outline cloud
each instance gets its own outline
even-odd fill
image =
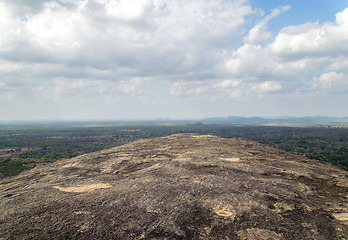
[[[177,97],[179,96],[202,100],[203,99],[207,100],[214,101],[218,99],[223,99],[230,98],[234,99],[238,98],[242,96],[244,91],[244,87],[240,83],[238,80],[226,79],[228,80],[222,80],[210,79],[212,80],[198,81],[182,81],[174,82],[170,84],[170,95]]]
[[[319,78],[314,78],[310,83],[310,90],[314,90],[318,94],[327,92],[337,94],[337,93],[346,94],[348,90],[348,77],[346,74],[342,73],[332,72],[322,74]]]
[[[7,79],[20,79],[24,81],[31,81],[38,78],[47,83],[53,83],[52,79],[71,79],[72,83],[83,79],[106,80],[120,82],[125,93],[133,94],[131,85],[135,83],[128,80],[139,77],[150,77],[163,80],[176,81],[183,79],[204,79],[215,78],[220,64],[224,60],[220,57],[226,49],[226,45],[220,45],[229,41],[228,47],[237,43],[231,36],[238,35],[239,28],[245,23],[245,17],[254,13],[246,0],[229,1],[225,0],[213,1],[183,1],[145,0],[140,3],[136,1],[96,0],[81,1],[5,1],[0,4],[1,12],[6,13],[0,26],[2,32],[7,32],[6,37],[0,40],[0,60],[4,65],[0,69]]]
[[[250,89],[250,93],[264,94],[265,93],[276,92],[282,89],[282,85],[279,83],[277,82],[267,81],[265,82],[256,84],[252,84],[252,86]]]
[[[240,81],[236,80],[224,80],[222,81],[217,83],[212,86],[215,88],[221,89],[228,88],[234,88],[239,86],[240,85]]]
[[[1,5],[6,6],[6,7],[8,11],[6,12],[12,14],[17,17],[22,17],[28,15],[33,15],[38,13],[44,8],[48,1],[46,0],[37,0],[33,1],[21,0],[3,0]]]
[[[121,21],[137,21],[142,19],[146,16],[147,10],[151,10],[152,1],[139,1],[141,2],[134,0],[122,0],[118,1],[104,1],[105,5],[105,9],[107,16],[117,19]]]
[[[241,82],[237,80],[233,80],[229,79],[230,80],[224,80],[220,82],[213,84],[212,84],[211,88],[215,89],[216,91],[214,95],[212,95],[211,99],[214,100],[227,96],[228,98],[237,99],[243,95],[243,91],[244,91],[243,87],[241,86]]]
[[[272,10],[270,15],[267,15],[263,20],[258,23],[251,29],[246,37],[244,37],[244,42],[250,44],[254,44],[271,39],[272,35],[272,33],[268,31],[267,30],[267,25],[270,20],[278,16],[281,12],[290,10],[291,6],[290,7],[289,5],[278,8]]]
[[[278,57],[284,59],[291,58],[295,59],[306,58],[315,58],[331,56],[338,56],[343,55],[347,56],[348,52],[348,7],[344,10],[336,14],[336,21],[333,23],[329,22],[325,23],[313,22],[315,23],[308,23],[298,26],[290,26],[285,28],[279,33],[270,47],[273,53]]]
[[[200,94],[206,91],[207,87],[205,86],[205,82],[201,81],[179,81],[177,82],[173,82],[171,85],[170,94],[174,96],[187,95],[193,95]]]
[[[263,75],[269,75],[277,69],[277,62],[274,61],[268,49],[263,47],[260,45],[253,45],[247,43],[240,47],[236,50],[232,51],[230,58],[226,63],[226,70],[232,74],[236,77],[243,78],[257,78]]]
[[[96,68],[108,67],[112,68],[127,67],[133,69],[133,74],[146,75],[176,73],[184,73],[200,66],[205,67],[212,67],[212,61],[206,61],[207,58],[218,60],[218,54],[215,50],[220,47],[213,42],[218,42],[236,33],[237,29],[243,25],[245,16],[251,14],[251,10],[245,1],[238,0],[234,1],[192,1],[188,2],[178,1],[135,1],[123,1],[107,0],[103,1],[92,0],[88,1],[81,1],[66,5],[58,1],[46,2],[38,6],[28,6],[28,10],[36,7],[42,9],[34,15],[30,10],[22,16],[7,16],[8,22],[14,22],[18,24],[5,26],[3,30],[13,33],[1,47],[0,56],[11,61],[16,61],[20,59],[31,62],[48,62],[62,64],[92,66]],[[19,49],[31,58],[23,58],[17,53]],[[210,46],[209,52],[202,50]]]
[[[143,94],[143,89],[142,91],[143,85],[144,84],[146,84],[147,80],[146,78],[141,78],[135,77],[137,78],[133,78],[128,81],[121,81],[117,86],[119,91],[124,94],[135,95],[139,95]]]
[[[283,89],[283,91],[291,93],[295,89],[305,88],[309,82],[328,71],[337,71],[347,73],[348,55],[348,26],[347,22],[348,16],[348,8],[336,14],[336,21],[323,23],[316,22],[312,23],[306,23],[302,25],[286,27],[278,33],[273,42],[262,45],[258,43],[257,39],[263,40],[262,35],[268,30],[265,28],[258,28],[260,23],[254,26],[261,31],[256,34],[259,38],[253,38],[251,34],[254,27],[244,39],[244,44],[235,50],[232,50],[228,59],[225,63],[225,70],[230,73],[233,77],[241,79],[248,82],[263,82],[268,81],[277,82],[295,82],[300,85],[295,88]],[[267,15],[261,24],[271,17]]]
[[[345,82],[348,66],[348,8],[338,13],[334,22],[310,22],[295,26],[286,26],[278,33],[271,33],[268,29],[268,24],[280,14],[289,10],[290,6],[281,7],[273,10],[259,21],[261,9],[253,9],[248,0],[194,0],[190,1],[178,0],[145,0],[141,1],[129,0],[40,0],[36,1],[14,0],[5,0],[0,2],[1,21],[0,30],[4,34],[0,39],[0,97],[2,101],[56,104],[60,101],[72,106],[77,102],[85,105],[87,109],[93,102],[99,105],[132,102],[133,106],[152,103],[156,104],[197,101],[208,101],[226,106],[230,102],[256,99],[260,96],[273,96],[281,92],[284,98],[306,94],[323,95],[338,92],[347,93]]]
[[[104,94],[107,90],[110,90],[111,85],[106,83],[109,83],[104,81],[98,80],[94,80],[78,79],[72,80],[61,78],[56,78],[58,79],[53,79],[53,82],[55,86],[54,93],[55,91],[55,97],[60,99],[61,95],[71,95],[68,93],[73,92],[75,96],[85,95],[88,96],[95,96],[97,92],[98,93]]]

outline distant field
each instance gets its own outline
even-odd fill
[[[170,135],[176,133],[192,132],[202,134],[210,134],[226,138],[239,138],[257,141],[264,144],[293,153],[328,162],[348,170],[348,127],[303,126],[299,127],[281,126],[262,126],[222,124],[182,123],[177,124],[148,124],[114,125],[106,124],[100,125],[96,124],[84,125],[69,124],[61,125],[0,125],[0,177],[14,175],[43,163],[71,157],[120,145],[143,138],[150,138]]]

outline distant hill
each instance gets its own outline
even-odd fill
[[[17,176],[0,179],[0,239],[213,239],[231,239],[246,240],[269,239],[343,239],[348,236],[348,172],[329,164],[290,154],[255,142],[235,139],[225,139],[208,135],[186,134],[177,134],[172,136],[137,141],[125,145],[64,160],[34,168]]]
[[[273,118],[251,117],[249,117],[228,116],[230,117],[225,117],[207,118],[200,120],[202,121],[212,123],[237,123],[264,124],[269,123],[290,124],[348,124],[348,117],[323,117],[325,116],[319,117],[295,117]]]
[[[0,121],[0,127],[23,126],[48,126],[52,125],[61,126],[69,126],[74,125],[78,126],[115,125],[123,125],[125,124],[130,125],[147,124],[149,125],[165,123],[166,124],[182,124],[196,122],[209,123],[242,124],[330,124],[348,124],[348,117],[337,117],[319,116],[297,117],[284,117],[274,118],[252,117],[230,116],[226,117],[217,117],[198,119],[176,119],[174,120],[169,118],[143,119],[115,120],[99,120],[91,121],[93,120],[75,121],[64,120],[60,121],[48,121],[44,120],[40,121]]]

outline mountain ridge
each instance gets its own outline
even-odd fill
[[[221,117],[192,118],[175,119],[158,117],[153,119],[108,119],[72,120],[15,120],[11,121],[7,120],[0,120],[0,125],[5,126],[16,126],[37,125],[41,126],[58,125],[64,126],[65,125],[76,125],[81,126],[96,125],[96,126],[121,124],[138,124],[140,123],[145,124],[168,123],[183,123],[202,122],[207,123],[240,124],[305,124],[303,125],[311,124],[320,125],[324,124],[333,125],[337,124],[340,125],[344,125],[348,124],[348,117],[319,116],[307,116],[297,117],[293,116],[277,117],[266,117],[254,116],[250,117],[238,116],[225,116]]]

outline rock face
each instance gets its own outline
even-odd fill
[[[192,134],[179,134],[166,137],[139,141],[118,147],[61,161],[25,172],[18,176],[0,180],[0,239],[61,239],[311,239],[345,239],[348,235],[348,176],[347,172],[325,163],[293,155],[253,142]]]

